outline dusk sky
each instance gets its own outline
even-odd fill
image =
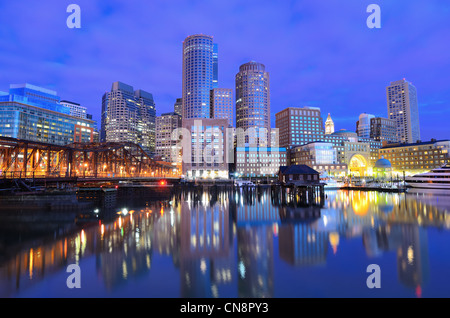
[[[387,118],[386,87],[390,82],[404,78],[417,87],[422,140],[450,139],[450,2],[446,0],[324,0],[320,1],[212,0],[150,0],[145,1],[81,0],[8,1],[0,0],[0,91],[8,92],[10,84],[28,83],[55,90],[61,98],[83,104],[100,124],[101,97],[116,80],[153,93],[158,114],[172,111],[176,98],[181,97],[182,83],[182,42],[189,35],[201,33],[212,35],[219,48],[219,87],[235,88],[234,78],[241,64],[253,60],[264,64],[270,75],[272,126],[274,127],[275,113],[287,107],[315,106],[321,108],[323,119],[330,113],[335,123],[335,129],[355,130],[355,123],[362,111]],[[81,9],[81,29],[69,29],[66,24],[67,5],[77,3]],[[366,24],[368,5],[373,3],[381,6],[381,29],[369,29]]]

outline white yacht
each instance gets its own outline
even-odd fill
[[[235,185],[239,187],[241,187],[245,186],[252,187],[256,185],[252,182],[247,180],[235,180]]]
[[[339,182],[337,181],[326,173],[327,172],[325,172],[320,175],[320,181],[325,184],[324,187],[324,189],[338,189],[344,186],[342,182]]]
[[[415,176],[405,178],[406,184],[410,187],[416,188],[433,189],[446,189],[450,190],[450,164],[448,163],[441,167],[433,169],[430,171],[425,173],[414,175]]]

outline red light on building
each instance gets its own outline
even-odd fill
[[[165,180],[161,180],[160,183],[160,185],[165,185],[166,183],[166,181]]]

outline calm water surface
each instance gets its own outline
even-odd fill
[[[351,191],[327,191],[323,206],[303,207],[292,201],[283,201],[269,190],[260,189],[248,193],[242,190],[197,193],[185,192],[166,201],[118,205],[114,212],[125,211],[107,220],[53,231],[47,235],[32,236],[28,230],[3,230],[0,239],[0,297],[7,297],[281,297],[450,297],[450,195],[423,192],[403,194]],[[79,264],[81,271],[81,289],[69,289],[66,285],[67,274],[66,269],[69,264]],[[381,270],[381,289],[369,289],[366,285],[368,264],[378,264]]]

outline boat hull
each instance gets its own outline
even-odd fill
[[[422,183],[406,182],[407,186],[414,188],[431,189],[441,189],[450,190],[450,182],[449,184],[439,183]]]

